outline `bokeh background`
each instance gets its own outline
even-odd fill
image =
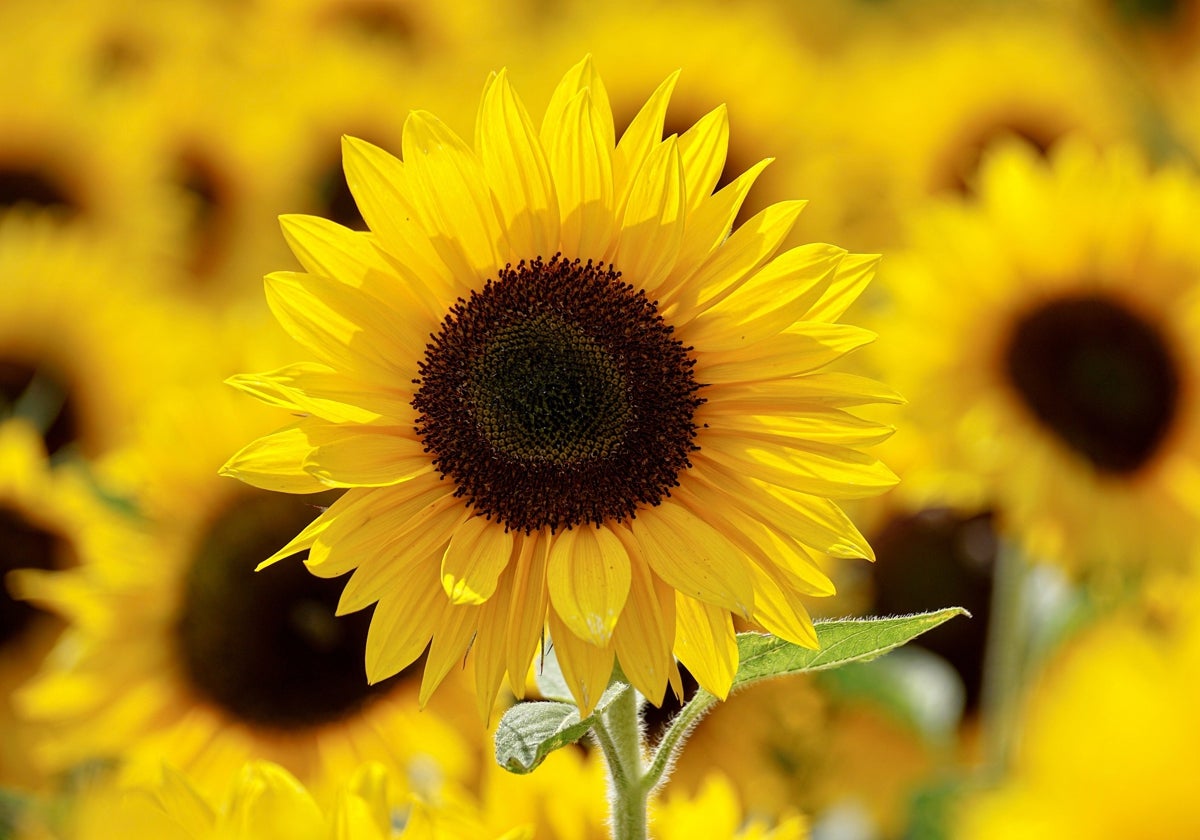
[[[0,575],[0,837],[122,837],[119,788],[162,784],[164,762],[215,803],[248,759],[278,762],[323,801],[367,759],[386,766],[400,828],[411,795],[460,815],[445,836],[492,836],[526,823],[547,839],[604,837],[603,771],[588,749],[565,750],[532,777],[508,777],[492,764],[487,730],[471,700],[469,666],[424,712],[416,709],[419,667],[368,690],[360,666],[367,614],[333,617],[341,582],[309,579],[297,562],[251,573],[331,499],[270,495],[216,475],[230,454],[288,419],[222,384],[231,374],[272,369],[301,358],[266,309],[261,276],[296,266],[276,221],[281,213],[315,214],[363,228],[340,168],[340,137],[348,133],[398,153],[407,112],[430,109],[469,140],[485,76],[503,66],[537,115],[563,71],[590,52],[607,86],[619,133],[662,80],[681,69],[665,129],[676,134],[724,104],[732,131],[723,184],[769,157],[744,215],[786,198],[810,200],[792,238],[885,255],[877,280],[845,319],[879,333],[846,370],[883,380],[908,400],[880,415],[900,430],[880,450],[904,480],[898,490],[849,511],[878,552],[875,564],[829,561],[840,592],[812,609],[821,616],[893,614],[960,604],[974,613],[881,660],[812,679],[785,679],[736,695],[701,724],[657,807],[660,837],[1199,837],[1200,633],[1192,575],[1200,500],[1197,329],[1200,325],[1200,3],[1183,0],[758,0],[751,2],[392,0],[8,0],[0,5]]]

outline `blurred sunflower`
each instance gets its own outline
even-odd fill
[[[33,727],[18,718],[12,703],[13,691],[34,673],[63,627],[53,615],[13,598],[4,585],[6,575],[16,569],[63,569],[75,566],[80,556],[95,552],[106,543],[106,509],[94,503],[80,476],[50,469],[42,440],[35,429],[23,420],[13,419],[0,422],[0,786],[29,787],[41,779],[32,761]]]
[[[482,44],[501,43],[534,22],[534,16],[551,14],[553,10],[539,6],[535,0],[506,3],[502,8],[482,0],[468,0],[449,4],[426,0],[266,0],[255,9],[255,27],[266,33],[288,32],[303,52],[332,45],[395,60],[397,72],[411,74],[415,69],[425,74],[433,68],[449,66],[470,58]]]
[[[121,757],[126,779],[141,780],[164,760],[191,776],[198,788],[215,795],[238,766],[253,757],[280,763],[322,796],[362,760],[378,760],[414,789],[436,791],[445,780],[463,778],[475,761],[450,723],[431,710],[418,715],[415,684],[403,675],[369,686],[360,661],[370,616],[334,617],[340,584],[308,575],[298,563],[255,574],[254,564],[316,515],[328,497],[305,498],[261,491],[219,479],[216,469],[234,443],[279,422],[275,412],[253,413],[213,375],[197,379],[214,383],[164,395],[147,412],[137,443],[114,454],[97,468],[100,481],[135,504],[143,518],[124,552],[108,555],[65,572],[23,573],[15,579],[20,594],[63,615],[69,623],[56,654],[19,696],[23,714],[44,724],[39,754],[48,767],[62,769],[96,757]],[[458,695],[464,718],[479,726],[466,690]],[[317,481],[297,479],[290,489],[321,490]],[[449,692],[438,709],[454,708],[455,694]]]
[[[682,135],[661,136],[672,79],[660,86],[617,144],[607,94],[589,59],[570,70],[556,90],[538,133],[503,71],[486,84],[473,150],[427,112],[413,112],[404,129],[402,161],[360,140],[345,141],[346,178],[371,231],[359,234],[312,216],[285,218],[285,234],[308,273],[278,272],[267,279],[268,301],[287,331],[322,361],[234,379],[232,384],[307,417],[235,454],[223,472],[265,488],[292,490],[307,480],[351,490],[264,565],[307,549],[309,569],[326,578],[356,570],[338,602],[341,614],[376,605],[366,649],[367,674],[376,682],[406,667],[428,648],[422,701],[473,647],[480,709],[488,711],[506,670],[517,696],[547,621],[572,694],[585,712],[596,703],[617,660],[632,683],[657,705],[676,676],[675,654],[714,694],[726,696],[738,662],[731,612],[799,645],[817,642],[800,596],[831,592],[816,555],[871,557],[870,549],[831,498],[871,496],[894,483],[894,475],[862,448],[889,436],[891,428],[861,420],[843,409],[890,398],[886,388],[823,368],[873,336],[836,320],[873,274],[876,259],[813,244],[775,255],[804,203],[775,204],[729,234],[742,200],[763,167],[755,166],[713,195],[726,158],[728,125],[719,107]]]
[[[773,826],[761,819],[743,820],[743,809],[732,781],[718,771],[711,770],[694,797],[668,793],[654,808],[653,821],[655,836],[663,840],[687,840],[698,837],[735,840],[805,840],[809,835],[807,820],[793,813]]]
[[[32,35],[53,25],[34,14],[28,4],[5,4],[0,20],[4,32],[21,32],[23,37],[8,37],[0,54],[0,74],[4,87],[0,104],[0,211],[40,209],[109,239],[135,258],[164,257],[181,228],[182,218],[155,156],[149,153],[152,134],[134,98],[100,91],[84,80],[74,56],[65,53],[69,45],[50,35],[40,40]],[[116,278],[125,285],[135,281],[133,276]]]
[[[665,789],[666,800],[704,799],[716,766],[723,772],[720,787],[730,789],[746,814],[779,819],[781,828],[789,824],[797,810],[816,820],[838,808],[854,808],[884,838],[902,835],[911,795],[936,766],[934,752],[915,727],[877,702],[841,696],[807,676],[766,682],[736,694],[703,719],[693,733]]]
[[[0,272],[6,292],[0,300],[0,417],[18,414],[38,426],[51,456],[73,452],[87,456],[99,455],[124,439],[141,402],[171,376],[176,354],[173,344],[161,340],[168,308],[137,294],[135,274],[147,264],[129,260],[111,242],[97,240],[77,229],[64,227],[42,215],[14,211],[0,220]]]
[[[520,826],[501,835],[487,832],[469,806],[462,803],[430,805],[420,800],[400,797],[398,786],[381,763],[364,763],[342,778],[333,797],[323,802],[282,766],[266,761],[249,761],[232,773],[220,794],[208,794],[185,775],[164,764],[153,781],[143,787],[128,789],[103,783],[93,786],[75,801],[62,825],[51,828],[52,836],[66,840],[102,840],[116,836],[151,836],[165,840],[262,840],[269,837],[297,840],[516,840],[532,836]],[[41,834],[27,833],[28,840],[40,840]]]
[[[1196,524],[1200,447],[1196,397],[1200,360],[1193,336],[1198,326],[1200,250],[1192,225],[1200,210],[1200,183],[1182,168],[1149,173],[1133,152],[1119,149],[1102,155],[1081,143],[1066,145],[1045,164],[1032,148],[1009,145],[984,162],[977,203],[944,202],[913,218],[911,252],[891,263],[885,285],[895,302],[888,315],[905,354],[879,361],[912,400],[911,425],[933,441],[933,474],[950,473],[948,488],[967,488],[972,501],[991,496],[1002,532],[1015,531],[1035,556],[1080,565],[1118,563],[1126,568],[1176,562]]]
[[[1194,758],[1200,747],[1200,730],[1192,703],[1200,676],[1200,627],[1196,584],[1175,580],[1170,587],[1170,602],[1179,615],[1165,623],[1160,616],[1129,611],[1111,616],[1074,639],[1049,666],[1033,692],[1012,771],[997,787],[979,792],[960,804],[952,835],[963,840],[988,840],[1015,837],[1043,840],[1066,837],[1106,840],[1128,837],[1185,838],[1200,836],[1200,810],[1196,806],[1197,772]]]
[[[837,102],[855,101],[857,108],[826,108],[827,118],[814,125],[825,151],[824,165],[815,167],[811,196],[837,209],[820,232],[837,231],[856,247],[880,248],[900,241],[906,209],[928,195],[971,192],[975,187],[979,162],[989,146],[1017,136],[1044,152],[1068,134],[1080,134],[1099,142],[1136,137],[1140,115],[1131,105],[1135,91],[1126,74],[1077,29],[1048,16],[1013,10],[998,15],[991,7],[988,12],[968,16],[930,35],[915,52],[910,31],[898,27],[860,40],[839,64],[832,90]],[[871,131],[863,131],[860,114],[871,114]]]

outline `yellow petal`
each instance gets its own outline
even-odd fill
[[[528,114],[503,69],[486,89],[481,106],[478,147],[487,182],[496,201],[513,257],[517,259],[553,255],[558,249],[560,219],[556,192],[546,157]]]
[[[437,600],[449,604],[439,580],[439,562],[455,530],[470,513],[463,508],[460,499],[443,495],[412,516],[405,526],[391,535],[387,542],[375,548],[375,554],[364,559],[344,587],[336,610],[339,615],[359,610],[408,585],[408,579],[414,575],[436,581],[438,585]]]
[[[301,425],[297,424],[253,441],[234,454],[219,471],[220,475],[232,477],[258,488],[291,493],[315,493],[329,489],[320,480],[304,471],[302,465],[314,447]]]
[[[704,477],[688,483],[680,492],[689,496],[688,506],[694,511],[721,511],[726,514],[733,511],[770,523],[771,527],[789,535],[820,552],[834,557],[874,559],[874,555],[867,541],[841,509],[833,502],[824,498],[757,483],[716,463],[705,463]]]
[[[228,384],[267,403],[296,412],[314,415],[329,422],[344,423],[412,425],[415,415],[410,403],[410,396],[401,390],[385,390],[364,382],[354,380],[326,366],[315,363],[296,363],[265,373],[235,375],[226,380]]]
[[[744,475],[795,491],[831,498],[855,499],[873,496],[897,483],[899,479],[874,456],[854,449],[818,445],[786,447],[762,440],[748,440],[738,435],[724,436],[718,430],[709,429],[702,455]]]
[[[704,308],[717,302],[735,289],[743,280],[773,257],[794,225],[806,201],[789,201],[774,204],[766,208],[737,229],[694,273],[680,279],[678,286],[663,290],[659,296],[662,314],[676,323],[683,323],[691,319],[696,307]]]
[[[370,683],[374,684],[396,674],[414,662],[426,649],[435,629],[449,605],[433,572],[426,577],[415,577],[380,599],[376,606],[369,626],[365,655],[366,674]]]
[[[563,624],[555,610],[550,610],[548,615],[550,632],[557,658],[565,680],[580,711],[581,718],[590,715],[610,681],[613,669],[614,653],[611,645],[597,646],[577,637]]]
[[[679,137],[679,145],[685,176],[688,215],[697,209],[706,197],[711,195],[724,168],[728,149],[729,129],[727,109],[725,105],[721,105],[702,118]]]
[[[675,652],[681,662],[696,678],[701,686],[723,700],[727,697],[738,666],[738,652],[734,630],[730,614],[721,608],[696,600],[676,591],[676,629]]]
[[[699,516],[703,516],[730,539],[746,556],[751,562],[770,569],[780,569],[786,576],[792,589],[801,594],[819,596],[830,596],[835,590],[833,584],[814,562],[811,555],[773,520],[767,518],[773,510],[765,505],[752,507],[748,501],[740,504],[727,494],[706,495],[700,491],[699,482],[689,482],[687,487],[681,487],[676,492],[679,501]],[[756,497],[762,493],[751,491]]]
[[[327,487],[378,487],[398,484],[434,470],[431,458],[421,443],[407,436],[412,432],[388,427],[324,425],[307,427],[310,441],[316,445],[304,460],[303,468]]]
[[[751,619],[768,632],[791,643],[812,649],[819,649],[819,643],[811,620],[798,592],[787,586],[783,586],[762,567],[752,563],[755,591],[755,611]]]
[[[654,149],[635,178],[631,188],[618,243],[615,263],[624,275],[639,288],[655,288],[675,264],[683,239],[686,207],[683,170],[677,140],[669,138]]]
[[[438,311],[464,291],[432,245],[428,234],[422,227],[412,201],[412,189],[403,163],[396,157],[364,141],[349,137],[343,137],[343,157],[346,180],[364,218],[388,254],[404,268],[404,275],[416,289],[428,289],[435,300],[433,311]]]
[[[612,165],[612,146],[605,144],[603,128],[600,124],[588,89],[578,92],[565,106],[560,127],[548,136],[543,128],[543,143],[557,189],[561,222],[561,250],[566,258],[601,261],[608,254],[614,238],[614,195]]]
[[[702,196],[700,204],[694,212],[689,213],[682,245],[674,268],[662,287],[648,291],[652,298],[662,300],[665,296],[667,287],[673,288],[682,284],[696,272],[727,239],[750,189],[761,173],[774,159],[770,158],[759,162],[712,196]]]
[[[616,212],[623,217],[631,185],[653,149],[660,145],[663,135],[665,118],[670,98],[681,72],[676,70],[662,82],[642,107],[626,129],[616,147],[613,157],[614,183],[617,197]]]
[[[713,384],[756,382],[786,378],[814,372],[856,349],[872,342],[876,336],[873,332],[849,325],[804,322],[804,332],[784,332],[767,341],[729,350],[716,349],[710,352],[704,346],[696,346],[695,374],[697,381]]]
[[[328,365],[371,382],[405,384],[414,378],[419,360],[424,357],[430,323],[420,319],[416,321],[403,317],[387,303],[363,291],[324,277],[293,272],[276,272],[267,276],[265,285],[268,305],[286,331]]]
[[[372,234],[351,230],[321,217],[297,214],[286,214],[279,217],[283,235],[292,251],[307,272],[328,277],[353,286],[361,286],[368,273],[387,271],[387,262],[376,246]]]
[[[904,400],[897,392],[883,384],[858,375],[835,371],[809,373],[802,377],[754,382],[728,383],[719,389],[705,391],[706,405],[718,411],[739,412],[750,415],[777,414],[784,415],[816,405],[840,408],[876,403],[902,404]]]
[[[630,560],[623,545],[609,528],[585,524],[557,534],[551,541],[548,560],[547,581],[551,603],[563,622],[577,636],[599,647],[607,644],[627,599],[630,585]]]
[[[472,647],[474,660],[476,699],[481,718],[490,724],[490,716],[505,674],[510,625],[513,619],[510,609],[515,568],[520,561],[518,546],[518,556],[501,575],[494,594],[482,605],[479,618],[480,633],[476,637]]]
[[[453,490],[435,475],[427,474],[412,481],[391,487],[350,490],[330,507],[323,516],[329,520],[328,527],[313,541],[306,565],[315,575],[328,578],[341,576],[390,549],[391,543],[413,525],[413,519],[425,512],[450,506]]]
[[[586,91],[589,95],[590,107],[596,111],[592,119],[596,124],[598,140],[610,150],[615,147],[615,135],[611,110],[605,88],[589,54],[570,69],[558,84],[545,111],[540,131],[540,136],[544,149],[553,146],[552,138],[559,132],[563,131],[567,123],[565,116],[569,109],[569,103],[581,92]]]
[[[675,630],[675,602],[672,588],[653,574],[645,562],[637,558],[636,543],[627,528],[613,529],[630,544],[632,574],[629,601],[613,634],[614,648],[623,671],[635,687],[654,705],[661,705],[673,665],[673,649]]]
[[[458,277],[479,280],[494,276],[507,260],[507,255],[501,256],[503,233],[493,208],[482,165],[472,150],[434,115],[423,111],[413,111],[405,122],[402,144],[405,171],[418,217],[429,234],[440,257]]]
[[[490,598],[495,591],[498,579],[513,557],[513,534],[500,524],[481,516],[472,516],[456,528],[442,559],[441,576],[443,587],[453,604],[481,604]]]
[[[524,697],[526,674],[536,652],[539,641],[545,632],[549,599],[546,580],[549,542],[547,534],[534,533],[520,537],[520,545],[514,569],[510,611],[513,621],[510,627],[507,655],[507,669],[512,690],[517,697]]]
[[[456,604],[447,607],[434,631],[424,669],[418,697],[419,706],[424,707],[433,693],[453,668],[463,664],[469,646],[477,631],[481,609],[478,605]]]
[[[749,616],[753,603],[753,589],[742,553],[725,537],[701,519],[682,507],[669,502],[640,512],[631,525],[633,534],[642,550],[642,556],[656,574],[673,587],[689,596]]]
[[[846,254],[843,249],[823,244],[811,244],[792,249],[773,260],[752,275],[731,294],[710,307],[693,309],[697,316],[688,323],[679,325],[680,338],[686,343],[711,351],[732,350],[771,339],[800,320],[827,290]]]
[[[804,316],[804,320],[835,322],[843,315],[845,311],[860,295],[874,276],[881,258],[877,255],[849,254],[841,264],[833,281],[825,294]]]

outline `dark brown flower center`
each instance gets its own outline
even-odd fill
[[[1117,301],[1101,296],[1080,296],[1055,300],[1038,307],[1019,319],[1007,344],[1005,362],[1010,380],[1031,412],[1053,433],[1102,472],[1121,475],[1133,474],[1154,456],[1174,423],[1180,398],[1179,370],[1171,349],[1158,329]]]
[[[40,208],[53,209],[74,215],[82,210],[80,203],[52,172],[42,167],[14,162],[0,163],[0,208],[28,205]]]
[[[184,595],[176,629],[185,673],[197,691],[233,717],[254,725],[286,731],[307,728],[352,716],[396,679],[370,686],[367,681],[362,658],[371,611],[337,617],[335,609],[344,581],[314,577],[299,561],[307,552],[255,573],[255,567],[311,521],[318,512],[309,499],[260,491],[240,497],[210,527],[184,582]]]
[[[36,367],[23,361],[0,359],[0,417],[19,416],[29,421],[42,432],[44,444],[48,454],[53,456],[78,440],[81,431],[78,415],[69,389],[55,372],[45,367]]]
[[[0,506],[0,651],[20,639],[41,611],[26,602],[14,599],[3,584],[5,575],[14,569],[36,569],[47,570],[63,568],[73,564],[72,552],[68,543],[59,536],[33,523],[18,511]]]
[[[510,267],[451,309],[420,365],[419,389],[412,403],[420,415],[417,429],[440,471],[455,482],[458,492],[477,512],[520,531],[617,521],[634,516],[638,506],[658,504],[677,483],[677,474],[690,466],[689,453],[695,450],[693,414],[701,401],[688,348],[678,341],[644,293],[621,281],[618,271],[556,257]]]

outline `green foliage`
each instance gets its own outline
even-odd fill
[[[733,683],[734,691],[765,679],[793,674],[837,668],[846,664],[871,661],[956,616],[967,614],[965,610],[956,607],[933,612],[899,617],[837,620],[816,623],[820,650],[803,648],[766,634],[746,633],[738,635],[740,665]],[[513,773],[526,774],[536,769],[550,752],[578,741],[592,729],[597,719],[628,686],[618,679],[612,682],[589,717],[581,720],[554,655],[550,650],[540,664],[537,680],[540,691],[546,700],[521,703],[508,710],[500,721],[495,738],[496,762]],[[695,701],[704,706],[715,699],[702,690]],[[694,722],[694,716],[681,716]]]

